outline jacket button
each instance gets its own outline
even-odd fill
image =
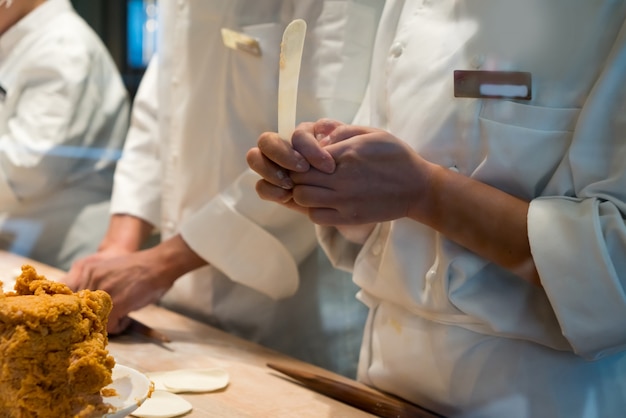
[[[471,58],[470,65],[475,69],[479,69],[484,65],[485,61],[485,56],[483,55],[476,55]]]
[[[398,42],[393,44],[390,50],[391,56],[395,57],[396,58],[400,57],[403,54],[404,46],[402,43]]]

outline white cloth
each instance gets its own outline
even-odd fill
[[[320,228],[320,238],[338,266],[353,268],[354,278],[370,311],[359,366],[359,379],[450,416],[495,417],[620,417],[626,409],[626,295],[626,47],[626,2],[553,0],[433,1],[386,1],[374,51],[369,103],[355,122],[384,128],[406,141],[426,159],[530,201],[528,233],[534,259],[545,291],[462,248],[425,226],[407,219],[379,224],[360,251],[329,228]],[[532,101],[454,98],[453,70],[526,70],[532,74]]]
[[[95,32],[76,14],[68,0],[48,0],[7,30],[0,38],[0,85],[7,92],[0,100],[0,216],[3,236],[9,236],[7,249],[67,270],[74,259],[95,252],[106,229],[114,166],[122,147],[128,125],[129,99],[114,62]]]
[[[317,245],[313,225],[303,216],[257,197],[255,186],[258,176],[246,167],[245,155],[263,131],[276,131],[279,49],[283,30],[293,18],[304,18],[308,25],[298,104],[298,120],[309,120],[331,115],[350,122],[359,105],[366,86],[373,39],[382,4],[380,0],[300,1],[264,0],[215,1],[159,1],[160,37],[158,58],[152,61],[139,89],[134,110],[134,121],[116,174],[112,208],[113,213],[128,213],[149,221],[160,229],[163,240],[180,232],[187,244],[210,264],[179,279],[162,300],[166,306],[215,324],[224,329],[319,364],[315,356],[324,355],[323,348],[333,331],[339,341],[342,333],[361,333],[355,329],[364,322],[363,310],[356,299],[337,312],[357,315],[347,328],[330,331],[342,318],[321,318],[331,324],[319,324],[322,307],[317,294],[326,291],[321,284],[335,277],[339,280],[351,280],[332,268],[326,259],[315,254]],[[246,51],[227,48],[222,41],[221,28],[247,34],[259,42],[261,56]],[[348,286],[347,290],[353,299],[357,289]],[[280,302],[274,300],[292,296],[297,291],[296,296]],[[330,358],[323,365],[333,369]]]

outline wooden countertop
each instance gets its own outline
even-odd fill
[[[110,339],[109,350],[117,362],[143,372],[164,371],[177,369],[218,367],[227,371],[230,376],[230,384],[226,389],[217,392],[200,394],[180,394],[193,405],[193,410],[184,418],[201,417],[257,418],[304,417],[321,418],[325,417],[360,418],[374,416],[307,389],[265,366],[270,362],[307,370],[343,381],[356,382],[267,349],[160,307],[151,305],[131,314],[134,318],[166,335],[171,339],[172,343],[160,343],[139,335],[121,335]],[[0,279],[11,277],[24,264],[31,264],[38,272],[52,279],[59,279],[65,273],[49,266],[11,254],[0,251]]]

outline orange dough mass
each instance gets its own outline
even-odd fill
[[[33,267],[26,265],[16,283],[15,290],[0,294],[0,418],[21,418],[100,417],[109,410],[109,406],[103,403],[101,390],[112,381],[112,369],[115,363],[106,348],[108,341],[106,330],[108,316],[112,307],[111,297],[105,292],[84,290],[74,293],[66,285],[48,280],[43,276],[38,275]]]

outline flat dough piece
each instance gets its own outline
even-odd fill
[[[156,390],[152,394],[152,396],[144,401],[140,407],[131,413],[132,416],[140,418],[167,418],[176,417],[187,413],[192,410],[192,405],[186,400],[178,395],[166,391]]]
[[[164,371],[166,372],[152,372],[146,373],[149,379],[153,382],[154,386],[154,390],[167,391],[169,390],[166,387],[163,382],[164,376],[165,376],[170,372]]]
[[[150,373],[149,378],[155,383],[155,389],[168,391],[173,393],[192,392],[210,392],[222,389],[229,384],[229,375],[225,370],[217,368],[212,368],[208,369],[186,369],[163,372]]]

